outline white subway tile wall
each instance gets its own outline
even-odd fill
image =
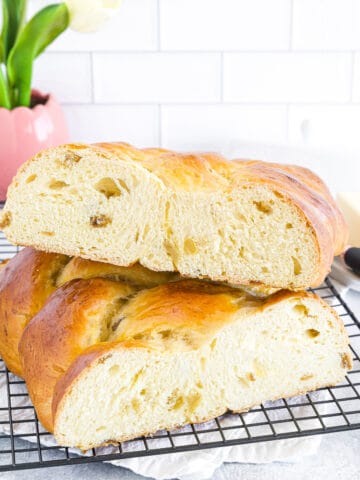
[[[350,99],[349,82],[352,70],[352,61],[350,53],[333,53],[329,54],[311,53],[226,53],[224,57],[224,101],[235,102],[285,103],[318,102],[345,102]]]
[[[92,85],[90,80],[92,73],[91,57],[89,53],[58,53],[55,55],[51,53],[45,53],[36,60],[34,69],[33,82],[34,86],[39,90],[46,93],[50,92],[56,96],[62,103],[91,103],[92,99]]]
[[[352,94],[352,98],[353,102],[360,103],[360,52],[355,54],[354,55],[354,67],[353,65],[354,71],[354,76]]]
[[[317,50],[338,51],[360,49],[360,31],[359,27],[360,7],[360,2],[357,0],[294,0],[293,13],[293,38],[292,45],[294,50]]]
[[[290,141],[299,145],[360,147],[360,0],[124,0],[121,9],[102,31],[90,35],[68,31],[35,63],[34,86],[54,93],[64,107],[73,141],[125,140],[140,145],[157,145],[171,148],[224,150],[236,141],[285,143]],[[46,4],[49,0],[30,0],[31,12]]]
[[[159,28],[160,34],[160,47],[164,50],[214,51],[235,50],[287,50],[289,46],[291,0],[160,0],[159,4],[160,22]]]
[[[360,104],[356,105],[347,104],[349,105],[325,105],[291,106],[289,110],[288,124],[288,130],[289,140],[298,144],[303,138],[310,145],[324,146],[339,149],[347,150],[349,146],[360,150]]]
[[[219,104],[217,105],[173,105],[163,106],[161,118],[162,130],[161,143],[164,147],[189,150],[223,150],[235,140],[244,139],[255,141],[259,139],[269,142],[281,142],[286,138],[287,122],[287,111],[286,106],[236,105],[229,105]]]
[[[94,79],[94,101],[101,103],[175,103],[192,102],[196,103],[211,102],[219,102],[221,97],[221,81],[220,77],[221,59],[219,54],[213,53],[142,53],[120,54],[107,53],[103,54],[97,53],[93,57]]]
[[[122,140],[139,146],[146,147],[159,144],[159,121],[158,106],[150,105],[71,105],[66,104],[64,108],[71,134],[72,140],[79,142],[98,142],[111,140],[116,141]]]

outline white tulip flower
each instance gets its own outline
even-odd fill
[[[64,0],[70,12],[70,27],[74,30],[81,32],[93,32],[99,30],[106,21],[114,15],[121,4],[122,0]]]

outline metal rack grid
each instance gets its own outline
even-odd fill
[[[321,389],[301,397],[266,403],[244,414],[235,414],[229,413],[207,423],[187,426],[170,432],[162,431],[151,437],[121,443],[116,447],[104,447],[90,450],[85,456],[73,449],[56,447],[52,436],[43,429],[29,400],[24,382],[9,372],[0,359],[0,383],[6,392],[6,404],[0,404],[0,433],[0,447],[0,471],[45,467],[92,462],[107,461],[136,457],[189,451],[300,437],[356,429],[360,428],[360,323],[342,299],[328,278],[325,283],[314,291],[336,309],[343,320],[350,336],[354,362],[353,370],[347,375],[343,383],[334,387]],[[17,247],[9,245],[1,232],[0,235],[0,259],[10,258],[18,251]]]

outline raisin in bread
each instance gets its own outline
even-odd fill
[[[305,168],[273,164],[257,161],[229,161],[217,154],[182,154],[160,149],[137,149],[129,145],[128,144],[68,145],[53,148],[40,153],[20,168],[8,191],[7,201],[0,222],[9,240],[16,244],[32,246],[42,250],[126,266],[139,262],[150,270],[179,272],[184,276],[209,279],[237,284],[259,283],[267,286],[297,290],[320,284],[330,267],[334,254],[340,253],[346,244],[347,230],[343,218],[326,187],[317,176]]]
[[[28,389],[40,421],[56,438],[60,445],[78,447],[84,450],[95,446],[129,439],[193,422],[201,422],[222,414],[228,410],[242,412],[265,401],[296,395],[340,382],[351,365],[348,337],[341,321],[333,309],[313,294],[304,292],[279,292],[267,298],[255,297],[241,290],[194,280],[172,282],[148,289],[137,290],[130,284],[107,279],[93,278],[70,281],[55,291],[27,326],[20,341],[19,350]]]

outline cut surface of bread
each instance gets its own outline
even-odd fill
[[[130,267],[121,267],[104,263],[70,257],[63,255],[43,252],[28,247],[20,251],[17,255],[7,262],[0,265],[0,354],[10,371],[19,376],[24,375],[18,352],[18,344],[25,328],[29,322],[40,310],[49,296],[59,287],[72,279],[101,277],[124,281],[137,288],[149,288],[176,278],[175,273],[153,272],[137,264]]]
[[[230,410],[245,411],[264,401],[295,395],[340,382],[351,365],[348,337],[336,312],[315,295],[304,292],[279,292],[267,298],[254,297],[240,290],[193,280],[173,282],[137,292],[127,284],[106,279],[93,278],[86,280],[74,280],[62,286],[50,296],[43,308],[26,327],[20,343],[19,350],[30,395],[40,420],[49,431],[53,432],[59,444],[83,449],[153,433],[159,430],[207,420]]]
[[[240,284],[260,283],[267,286],[297,290],[320,284],[330,267],[334,254],[340,253],[346,244],[347,230],[342,216],[326,187],[319,178],[307,169],[255,161],[229,161],[216,154],[181,154],[159,149],[137,149],[126,144],[101,144],[90,146],[77,144],[61,146],[42,152],[22,166],[9,189],[6,203],[0,223],[10,241],[44,250],[125,266],[138,262],[151,270],[180,272],[183,276]]]

